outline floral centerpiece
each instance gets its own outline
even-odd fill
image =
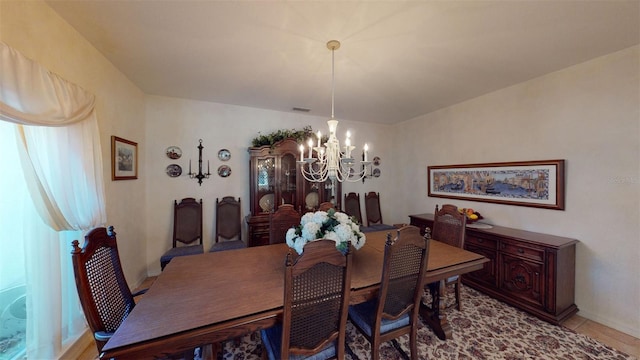
[[[366,240],[365,236],[360,230],[359,225],[355,219],[350,218],[347,214],[335,211],[335,209],[330,209],[326,212],[324,211],[310,212],[303,215],[299,226],[293,227],[288,230],[286,236],[286,242],[288,246],[296,250],[297,254],[302,254],[305,243],[319,239],[328,239],[336,242],[336,248],[345,254],[351,242],[355,249],[360,249],[364,244]]]

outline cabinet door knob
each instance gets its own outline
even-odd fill
[[[517,251],[519,254],[524,254],[524,250],[522,248],[518,248]]]
[[[480,238],[476,240],[480,243],[483,243],[484,241],[484,239]]]

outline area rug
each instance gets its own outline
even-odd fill
[[[456,360],[477,359],[530,360],[548,359],[587,360],[620,360],[638,359],[614,349],[586,336],[563,327],[550,324],[506,304],[491,298],[471,288],[462,286],[463,311],[457,311],[454,306],[447,311],[447,317],[453,329],[453,338],[444,342],[435,336],[428,326],[421,322],[418,332],[418,350],[420,359]],[[229,360],[240,360],[261,359],[262,348],[259,331],[224,344],[220,359]],[[370,343],[349,323],[347,327],[347,341],[348,349],[347,360],[370,359]],[[393,342],[384,343],[380,349],[380,358],[392,360],[405,359],[397,348],[402,349],[406,354],[410,354],[408,334]]]

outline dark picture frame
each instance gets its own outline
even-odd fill
[[[130,180],[138,178],[138,156],[137,143],[115,136],[111,136],[111,156],[112,180]]]
[[[565,209],[565,160],[548,160],[487,163],[452,165],[428,166],[428,196],[522,206],[561,210]]]

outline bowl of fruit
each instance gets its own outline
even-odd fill
[[[457,208],[460,213],[465,215],[467,219],[467,223],[473,223],[481,219],[483,219],[482,215],[478,212],[471,208]]]

